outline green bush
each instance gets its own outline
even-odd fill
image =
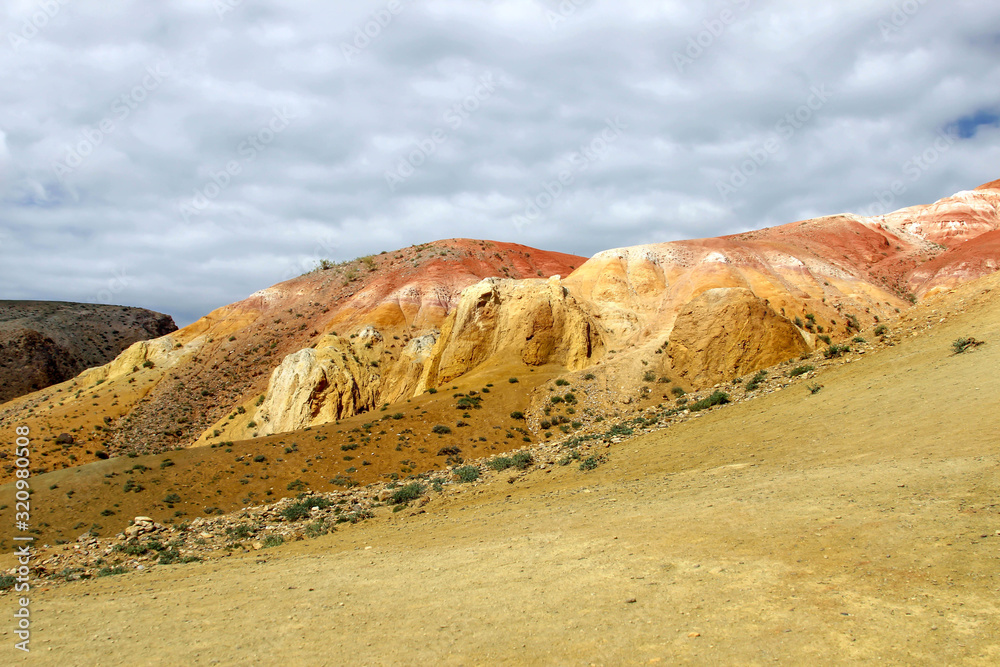
[[[533,456],[528,452],[521,451],[514,454],[512,458],[513,464],[518,470],[523,470],[529,467],[533,462]]]
[[[877,336],[881,336],[887,333],[888,329],[886,325],[881,324],[875,328],[874,333]]]
[[[279,535],[267,535],[262,541],[262,546],[265,548],[277,547],[284,543],[284,538]]]
[[[424,491],[424,486],[418,482],[413,482],[397,489],[393,491],[389,501],[396,505],[407,503],[420,497]]]
[[[496,457],[487,462],[486,466],[496,471],[501,471],[509,468],[513,466],[513,462],[510,457],[500,456],[501,457]]]
[[[469,483],[477,480],[480,476],[480,470],[475,466],[469,465],[457,468],[454,471],[455,476],[463,483]]]
[[[583,376],[584,381],[585,380],[593,380],[597,377],[592,373],[588,373]]]
[[[329,533],[331,529],[324,521],[319,520],[309,524],[306,528],[304,532],[307,537],[311,538],[315,538]]]
[[[654,382],[656,379],[656,375],[654,371],[649,370],[644,373],[642,378],[644,382]]]
[[[983,342],[970,337],[969,338],[963,337],[956,340],[951,344],[955,354],[959,354],[963,353],[969,349],[983,344]]]
[[[570,383],[566,380],[562,378],[560,378],[555,381],[555,385],[558,386],[568,386]]]
[[[522,452],[516,453],[509,457],[505,456],[497,457],[487,462],[487,466],[494,470],[499,471],[505,470],[511,467],[523,470],[529,467],[533,462],[533,456],[528,452]]]
[[[747,383],[745,389],[749,392],[756,390],[768,377],[766,370],[759,370]]]
[[[181,502],[181,497],[175,493],[171,493],[164,498],[164,502],[168,504],[175,504]]]
[[[327,508],[332,504],[329,500],[321,497],[308,497],[294,503],[279,513],[288,521],[296,521],[308,517],[313,507]]]
[[[730,398],[729,395],[721,391],[716,391],[711,395],[692,404],[689,409],[692,411],[701,411],[717,405],[722,405],[730,402]]]
[[[850,347],[845,344],[835,344],[829,346],[824,352],[824,356],[828,359],[841,357],[844,353],[850,352]]]
[[[230,526],[226,528],[226,533],[237,539],[245,539],[253,536],[256,531],[256,527],[250,524],[241,524],[237,526]]]
[[[102,568],[97,572],[95,576],[99,578],[109,576],[123,574],[127,572],[127,568],[120,566],[115,566],[113,567],[106,567]],[[2,590],[1,586],[0,590]]]
[[[788,377],[793,378],[807,373],[814,370],[816,368],[811,365],[802,365],[793,369],[788,372]]]
[[[510,417],[513,419],[518,420],[522,420],[525,418],[523,412],[519,411],[514,411],[510,413]]]
[[[829,345],[832,343],[832,339],[827,335],[818,335],[817,338],[822,341],[826,344]]]
[[[436,434],[449,434],[452,432],[450,427],[444,425],[438,424],[432,428],[432,432]]]
[[[671,391],[676,397],[680,397],[686,394],[685,390],[682,387],[678,386],[674,386],[671,390]]]
[[[508,382],[512,384],[517,383],[519,382],[518,378],[514,377],[510,377],[508,380]]]

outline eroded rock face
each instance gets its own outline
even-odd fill
[[[375,407],[382,392],[381,375],[377,366],[371,366],[377,354],[365,353],[375,349],[374,345],[366,348],[367,341],[381,340],[381,335],[370,327],[357,350],[350,340],[336,335],[325,335],[314,348],[303,349],[286,356],[271,376],[264,401],[253,418],[259,425],[258,434],[265,435],[294,430],[309,425],[334,421]]]
[[[431,386],[454,379],[485,363],[508,364],[515,360],[530,366],[554,363],[572,370],[585,367],[603,352],[603,343],[596,324],[579,303],[561,284],[557,276],[549,280],[528,280],[516,281],[489,278],[463,291],[458,306],[442,327],[441,336],[432,352],[421,386]]]
[[[757,297],[749,289],[735,288],[716,288],[705,291],[686,305],[677,316],[670,339],[668,354],[674,369],[680,377],[695,386],[708,386],[733,379],[797,356],[811,349],[799,328],[772,310],[766,301]]]

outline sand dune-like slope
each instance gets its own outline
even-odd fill
[[[695,420],[609,446],[607,462],[590,473],[558,466],[436,498],[421,513],[393,512],[314,540],[201,563],[69,584],[33,593],[33,664],[297,665],[470,664],[997,664],[1000,660],[998,479],[1000,416],[1000,277],[993,275],[926,299],[897,324],[900,344],[821,373],[816,394],[802,384],[710,412]],[[966,335],[987,343],[961,355],[953,354],[951,342]],[[3,642],[12,643],[9,626],[0,629]]]

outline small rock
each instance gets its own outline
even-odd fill
[[[689,632],[687,636],[690,638],[696,638],[701,636],[702,635],[698,632]]]

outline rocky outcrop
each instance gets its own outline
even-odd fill
[[[556,276],[547,280],[514,280],[487,279],[463,291],[457,307],[445,322],[421,381],[421,386],[432,387],[451,380],[483,365],[492,364],[502,366],[517,363],[533,366],[557,364],[571,370],[582,368],[590,364],[603,353],[604,345],[597,325]]]
[[[15,301],[0,301],[0,403],[64,381],[89,368],[106,364],[133,343],[175,332],[177,328],[170,316],[139,308],[63,302]]]
[[[755,296],[750,290],[739,288],[716,288],[705,291],[686,305],[677,316],[667,349],[670,362],[676,375],[695,387],[711,386],[793,358],[812,349],[799,328],[772,310],[766,301]]]
[[[259,425],[258,434],[263,435],[289,431],[313,424],[329,422],[375,408],[382,393],[382,377],[378,367],[381,348],[375,345],[383,342],[381,334],[372,327],[367,327],[358,336],[360,345],[354,346],[351,340],[335,335],[324,336],[315,347],[300,350],[285,357],[271,375],[264,401],[253,418]]]

